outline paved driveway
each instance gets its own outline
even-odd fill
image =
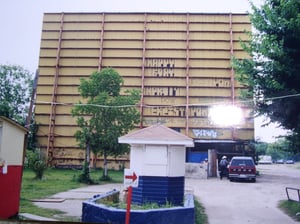
[[[277,208],[279,200],[286,199],[285,187],[300,187],[300,170],[295,169],[296,165],[291,165],[273,164],[271,165],[258,165],[257,168],[261,174],[257,179],[257,183],[243,182],[231,182],[226,179],[220,180],[216,178],[211,178],[207,180],[186,179],[186,187],[190,189],[204,206],[208,215],[209,224],[242,224],[246,223],[261,224],[282,224],[297,223]]]
[[[276,207],[281,199],[286,199],[285,187],[300,187],[300,170],[295,168],[296,164],[292,165],[274,164],[272,165],[258,165],[257,167],[261,174],[257,179],[257,183],[241,182],[231,182],[226,179],[220,180],[216,178],[202,179],[186,179],[186,190],[193,192],[204,206],[209,220],[209,224],[283,224],[296,223]],[[61,202],[54,203],[40,202],[36,202],[37,205],[46,208],[52,208],[59,209],[67,213],[64,215],[75,217],[75,220],[80,220],[82,206],[82,202],[96,194],[103,193],[113,189],[122,189],[122,184],[109,184],[105,185],[90,186],[56,194],[51,198],[65,199]]]

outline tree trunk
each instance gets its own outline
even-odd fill
[[[94,156],[93,167],[95,171],[97,167],[97,155],[98,154],[94,153]]]
[[[87,142],[86,147],[86,154],[85,158],[89,168],[89,172],[90,170],[90,144],[91,143]]]
[[[106,173],[108,173],[107,170],[107,153],[105,148],[104,151],[104,171],[103,176],[106,177],[109,175]]]

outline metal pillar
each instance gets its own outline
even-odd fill
[[[145,70],[145,61],[146,47],[146,43],[147,25],[147,15],[145,12],[144,17],[144,23],[143,40],[143,44],[142,61],[142,65],[141,82],[141,93],[140,110],[140,128],[143,128],[143,116],[144,108],[143,109],[144,102],[144,88]]]
[[[188,137],[189,125],[189,23],[190,23],[189,19],[189,15],[187,12],[186,25],[186,105],[185,110],[186,122],[185,133]]]
[[[59,71],[60,65],[59,66],[60,56],[61,45],[62,39],[63,27],[64,17],[64,13],[62,13],[61,16],[60,30],[59,32],[58,47],[56,56],[55,73],[53,87],[51,105],[51,109],[49,119],[48,139],[47,144],[47,161],[48,165],[51,165],[53,157],[54,145],[55,134],[54,133],[55,126],[56,108],[57,92],[59,75]]]
[[[104,33],[105,17],[105,13],[102,13],[102,19],[101,28],[100,43],[99,56],[98,67],[98,71],[100,71],[102,67],[103,49]]]

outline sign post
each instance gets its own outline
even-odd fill
[[[129,224],[130,222],[130,211],[131,207],[132,193],[132,187],[137,187],[138,185],[138,177],[135,172],[129,169],[125,169],[124,172],[124,184],[128,191],[127,200],[126,217],[125,224]]]

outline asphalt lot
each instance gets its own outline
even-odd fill
[[[277,207],[280,200],[287,199],[285,187],[300,187],[300,170],[295,168],[299,165],[273,164],[271,165],[258,165],[257,168],[261,174],[257,178],[256,183],[246,182],[231,182],[226,179],[221,180],[217,179],[199,180],[187,180],[187,186],[193,186],[192,189],[197,197],[204,206],[208,215],[209,224],[217,224],[221,223],[232,224],[242,224],[246,223],[261,224],[282,224],[297,223],[286,215]]]
[[[290,165],[282,164],[273,164],[271,165],[258,165],[257,168],[261,174],[257,178],[256,183],[246,182],[231,182],[226,179],[221,180],[217,178],[201,179],[192,179],[186,178],[185,187],[186,191],[193,192],[194,194],[204,206],[208,217],[209,224],[242,224],[246,223],[261,224],[282,224],[297,223],[287,216],[277,207],[280,200],[287,199],[285,187],[300,187],[300,169],[296,169],[297,164]],[[58,202],[35,202],[35,204],[41,207],[58,209],[65,212],[64,216],[71,216],[76,220],[80,220],[81,214],[82,202],[96,194],[103,193],[113,189],[123,189],[123,184],[110,184],[106,185],[89,186],[59,193],[50,197]]]

